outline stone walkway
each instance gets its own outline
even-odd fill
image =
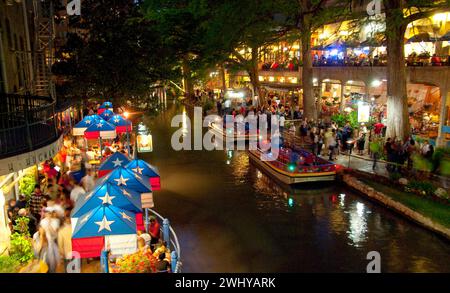
[[[337,156],[336,160],[334,162],[345,167],[362,171],[368,173],[375,174],[387,177],[389,177],[386,167],[386,161],[378,161],[374,170],[373,167],[373,160],[366,156],[348,155],[341,154]]]
[[[352,154],[351,156],[342,154],[343,155],[338,155],[334,162],[345,167],[345,168],[349,168],[372,174],[383,176],[387,178],[390,176],[386,168],[387,162],[385,161],[378,161],[375,170],[373,170],[373,161],[368,155],[362,156]],[[450,178],[448,177],[437,175],[432,174],[428,180],[432,181],[437,187],[441,187],[445,189],[450,189]]]

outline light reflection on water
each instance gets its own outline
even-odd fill
[[[253,187],[260,195],[257,199],[257,208],[261,211],[269,211],[272,209],[277,209],[286,212],[290,212],[298,206],[299,207],[305,204],[311,207],[311,213],[317,218],[329,217],[331,231],[337,234],[346,233],[349,240],[348,244],[357,247],[362,247],[366,239],[367,227],[367,218],[372,212],[366,208],[365,203],[358,201],[353,201],[345,204],[345,194],[338,195],[334,194],[329,196],[325,195],[318,197],[315,195],[318,193],[328,194],[330,190],[324,189],[314,190],[312,197],[310,191],[292,188],[278,184],[254,165],[250,170],[255,174],[254,179]],[[246,183],[244,176],[249,172],[249,158],[245,152],[238,152],[228,151],[228,160],[233,158],[231,166],[236,180],[235,184],[241,184]],[[317,202],[318,198],[321,201]]]
[[[370,213],[369,211],[365,212],[365,207],[363,203],[357,202],[356,204],[352,204],[349,214],[350,216],[350,224],[349,229],[347,232],[349,238],[356,247],[362,247],[363,242],[366,240],[367,224],[367,214]]]
[[[144,156],[161,170],[162,190],[154,193],[156,209],[169,217],[179,237],[182,246],[184,270],[191,272],[364,272],[367,264],[366,256],[369,251],[380,251],[383,272],[408,272],[421,271],[440,272],[449,271],[450,248],[447,242],[427,231],[337,184],[318,184],[292,188],[277,183],[255,166],[244,151],[222,151],[174,152],[170,146],[170,136],[176,129],[170,128],[171,116],[184,111],[171,106],[156,118],[148,119],[147,126],[154,136],[154,153]],[[186,120],[190,114],[189,109],[186,113]]]

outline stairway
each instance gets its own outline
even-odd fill
[[[35,82],[35,91],[36,95],[41,96],[50,96],[50,76],[49,69],[46,63],[45,53],[39,53],[35,54],[37,55],[35,59],[36,64],[36,68],[35,73],[36,73]]]
[[[53,42],[54,38],[53,7],[52,1],[34,1],[35,21],[35,27],[37,28],[36,43],[36,47],[34,59],[35,73],[35,84],[34,86],[35,94],[41,96],[50,96],[54,99],[56,99],[54,87],[52,80],[51,66],[54,62]]]

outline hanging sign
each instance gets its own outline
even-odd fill
[[[142,193],[141,196],[142,207],[143,209],[150,208],[154,208],[153,194],[151,193]]]
[[[365,103],[358,103],[358,122],[361,123],[368,123],[370,119],[370,105]]]
[[[138,152],[141,153],[152,152],[153,150],[152,139],[152,135],[148,134],[148,135],[143,134],[139,134],[137,137],[137,144]]]

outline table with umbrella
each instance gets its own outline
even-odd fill
[[[111,119],[111,117],[113,117],[115,115],[113,111],[108,109],[104,111],[100,114],[99,114],[103,119],[107,121]]]
[[[131,121],[124,118],[123,116],[119,115],[114,115],[107,121],[116,127],[116,133],[119,134],[126,134],[128,145],[128,153],[130,153],[130,144],[131,146],[130,138],[130,134],[133,130],[133,126]]]
[[[115,152],[109,157],[99,166],[98,171],[98,177],[101,178],[105,176],[111,172],[114,169],[118,167],[123,167],[128,164],[130,160],[127,155],[124,154],[120,152]]]
[[[84,136],[84,132],[88,129],[87,128],[94,124],[100,122],[98,121],[104,120],[98,115],[88,115],[90,116],[85,116],[81,121],[74,126],[72,132],[73,136]]]
[[[138,174],[135,173],[122,167],[118,167],[108,175],[103,178],[98,180],[96,188],[91,192],[82,197],[77,201],[75,209],[72,212],[73,231],[72,240],[73,250],[78,252],[81,258],[99,257],[104,251],[109,250],[114,254],[121,254],[132,253],[136,251],[137,231],[145,229],[142,219],[142,199],[147,194],[151,194],[151,188],[148,182]]]
[[[150,178],[149,182],[153,191],[156,191],[161,189],[161,185],[159,172],[158,171],[155,167],[144,161],[139,159],[134,159],[125,166],[127,168],[137,173],[145,176]]]
[[[107,101],[108,102],[104,102],[99,108],[97,112],[99,115],[106,111],[107,110],[113,111],[113,105],[112,103]]]

